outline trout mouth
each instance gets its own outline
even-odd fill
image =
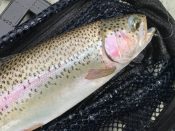
[[[147,20],[146,16],[143,16],[143,32],[145,29],[144,37],[145,39],[143,40],[146,40],[148,31],[150,31],[148,29]],[[145,24],[144,25],[144,23],[145,23]]]
[[[151,38],[149,38],[151,34],[152,37],[155,33],[156,31],[157,30],[153,27],[148,28],[147,19],[147,17],[142,15],[142,16],[143,30],[139,32],[144,32],[144,37],[142,38],[144,38],[142,42],[144,45],[146,41],[146,43],[149,43],[151,40]],[[145,42],[143,42],[144,40]],[[141,39],[141,36],[140,37]]]

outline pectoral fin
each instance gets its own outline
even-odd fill
[[[90,69],[88,72],[87,76],[85,78],[89,80],[91,80],[101,78],[107,76],[111,74],[115,71],[116,67],[110,67],[112,68],[100,69]]]
[[[32,131],[44,125],[42,124],[36,124],[31,127],[27,129],[24,129],[24,131]]]

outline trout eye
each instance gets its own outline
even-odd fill
[[[137,17],[139,16],[132,15],[134,16],[130,16],[128,20],[129,28],[132,30],[130,31],[134,31],[133,32],[138,30],[140,26],[141,22],[141,20]]]

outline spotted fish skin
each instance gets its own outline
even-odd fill
[[[7,131],[19,131],[25,130],[37,125],[42,125],[59,116],[99,88],[123,68],[135,57],[142,51],[152,38],[154,31],[147,35],[146,18],[141,15],[129,15],[122,17],[98,21],[63,34],[38,45],[37,47],[16,55],[11,59],[2,64],[0,68],[0,130]],[[140,23],[139,27],[133,31],[130,25],[130,19],[133,17],[137,17]]]

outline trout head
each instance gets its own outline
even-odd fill
[[[138,14],[132,14],[134,15],[129,15],[117,18],[107,19],[109,20],[104,20],[102,26],[102,32],[104,47],[105,52],[109,59],[113,61],[114,62],[121,63],[128,63],[134,59],[148,44],[151,40],[155,32],[155,28],[153,28],[147,29],[147,23],[146,16]]]

